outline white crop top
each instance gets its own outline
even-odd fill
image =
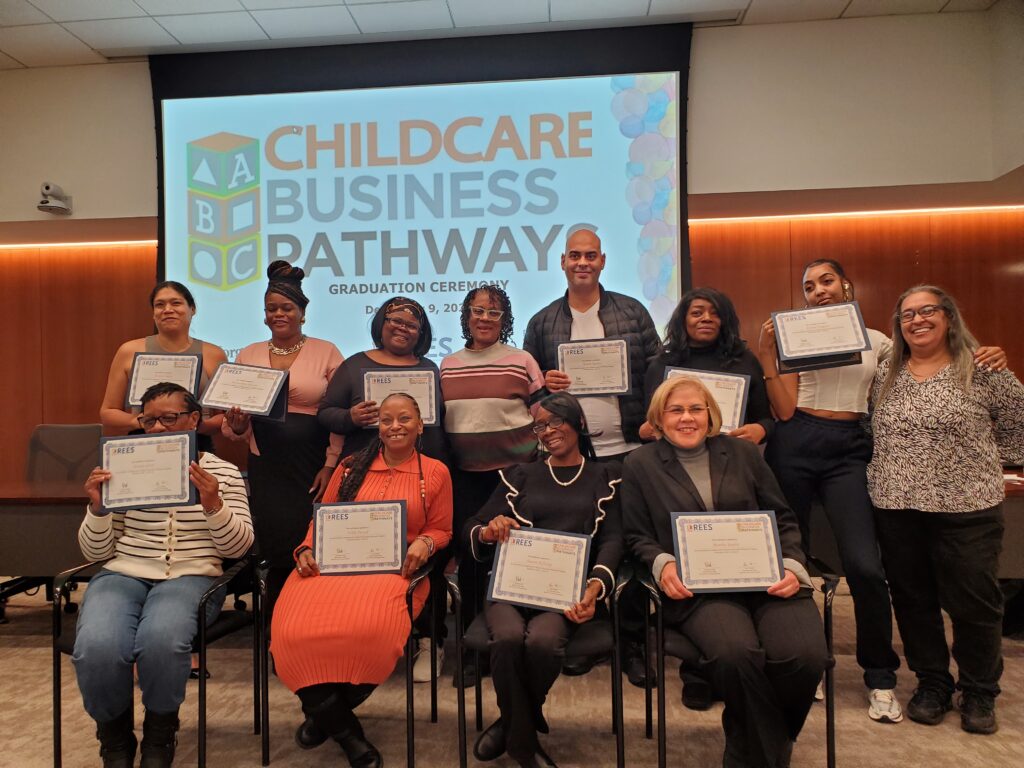
[[[872,349],[861,353],[861,364],[803,372],[798,375],[797,407],[821,410],[854,412],[866,414],[868,410],[868,399],[878,362],[889,357],[892,350],[892,341],[881,332],[871,329],[866,329]]]

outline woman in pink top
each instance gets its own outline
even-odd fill
[[[303,270],[279,260],[268,266],[269,283],[264,300],[265,322],[271,330],[271,340],[253,343],[239,351],[236,363],[288,370],[287,418],[282,422],[253,419],[236,408],[227,412],[221,431],[230,438],[249,441],[248,475],[252,514],[258,550],[270,565],[268,588],[270,611],[294,564],[292,554],[305,535],[312,513],[312,504],[322,496],[340,455],[343,437],[331,434],[317,422],[316,412],[328,383],[342,361],[340,351],[330,342],[305,336],[302,331],[308,299],[302,291]]]

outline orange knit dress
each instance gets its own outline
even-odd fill
[[[292,691],[315,684],[337,682],[381,684],[388,678],[402,653],[411,628],[405,601],[408,580],[398,574],[384,574],[301,577],[294,571],[287,580],[273,612],[271,649],[278,678]],[[452,489],[449,472],[443,463],[423,455],[422,460],[426,497],[426,510],[421,501],[416,454],[399,466],[390,468],[380,455],[374,460],[356,496],[356,501],[405,500],[407,505],[407,541],[411,543],[420,534],[431,537],[438,551],[451,541]],[[345,471],[340,463],[325,492],[324,502],[335,502]],[[414,610],[418,614],[429,594],[429,580],[423,580],[414,592]],[[301,547],[313,545],[311,526]]]

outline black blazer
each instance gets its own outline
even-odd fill
[[[621,487],[625,538],[630,550],[650,568],[661,553],[674,554],[670,512],[704,511],[705,507],[695,486],[678,461],[673,446],[663,438],[633,451],[625,460]],[[775,510],[783,557],[805,563],[797,520],[770,469],[755,446],[740,439],[720,435],[707,439],[713,499],[716,511]],[[699,595],[684,601],[664,600],[665,617],[672,622],[679,622],[702,599]]]

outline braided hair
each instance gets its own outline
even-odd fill
[[[339,488],[337,501],[342,502],[353,501],[364,481],[371,465],[384,448],[378,431],[366,447],[348,458],[349,464],[343,480]],[[420,496],[425,516],[427,512],[427,506],[425,482],[422,466],[422,455],[420,449],[420,439],[418,439],[415,447],[416,451]],[[398,397],[404,398],[411,402],[417,414],[421,419],[421,414],[418,402],[409,394],[402,392],[395,392],[387,396],[381,403],[382,407],[388,400]]]

